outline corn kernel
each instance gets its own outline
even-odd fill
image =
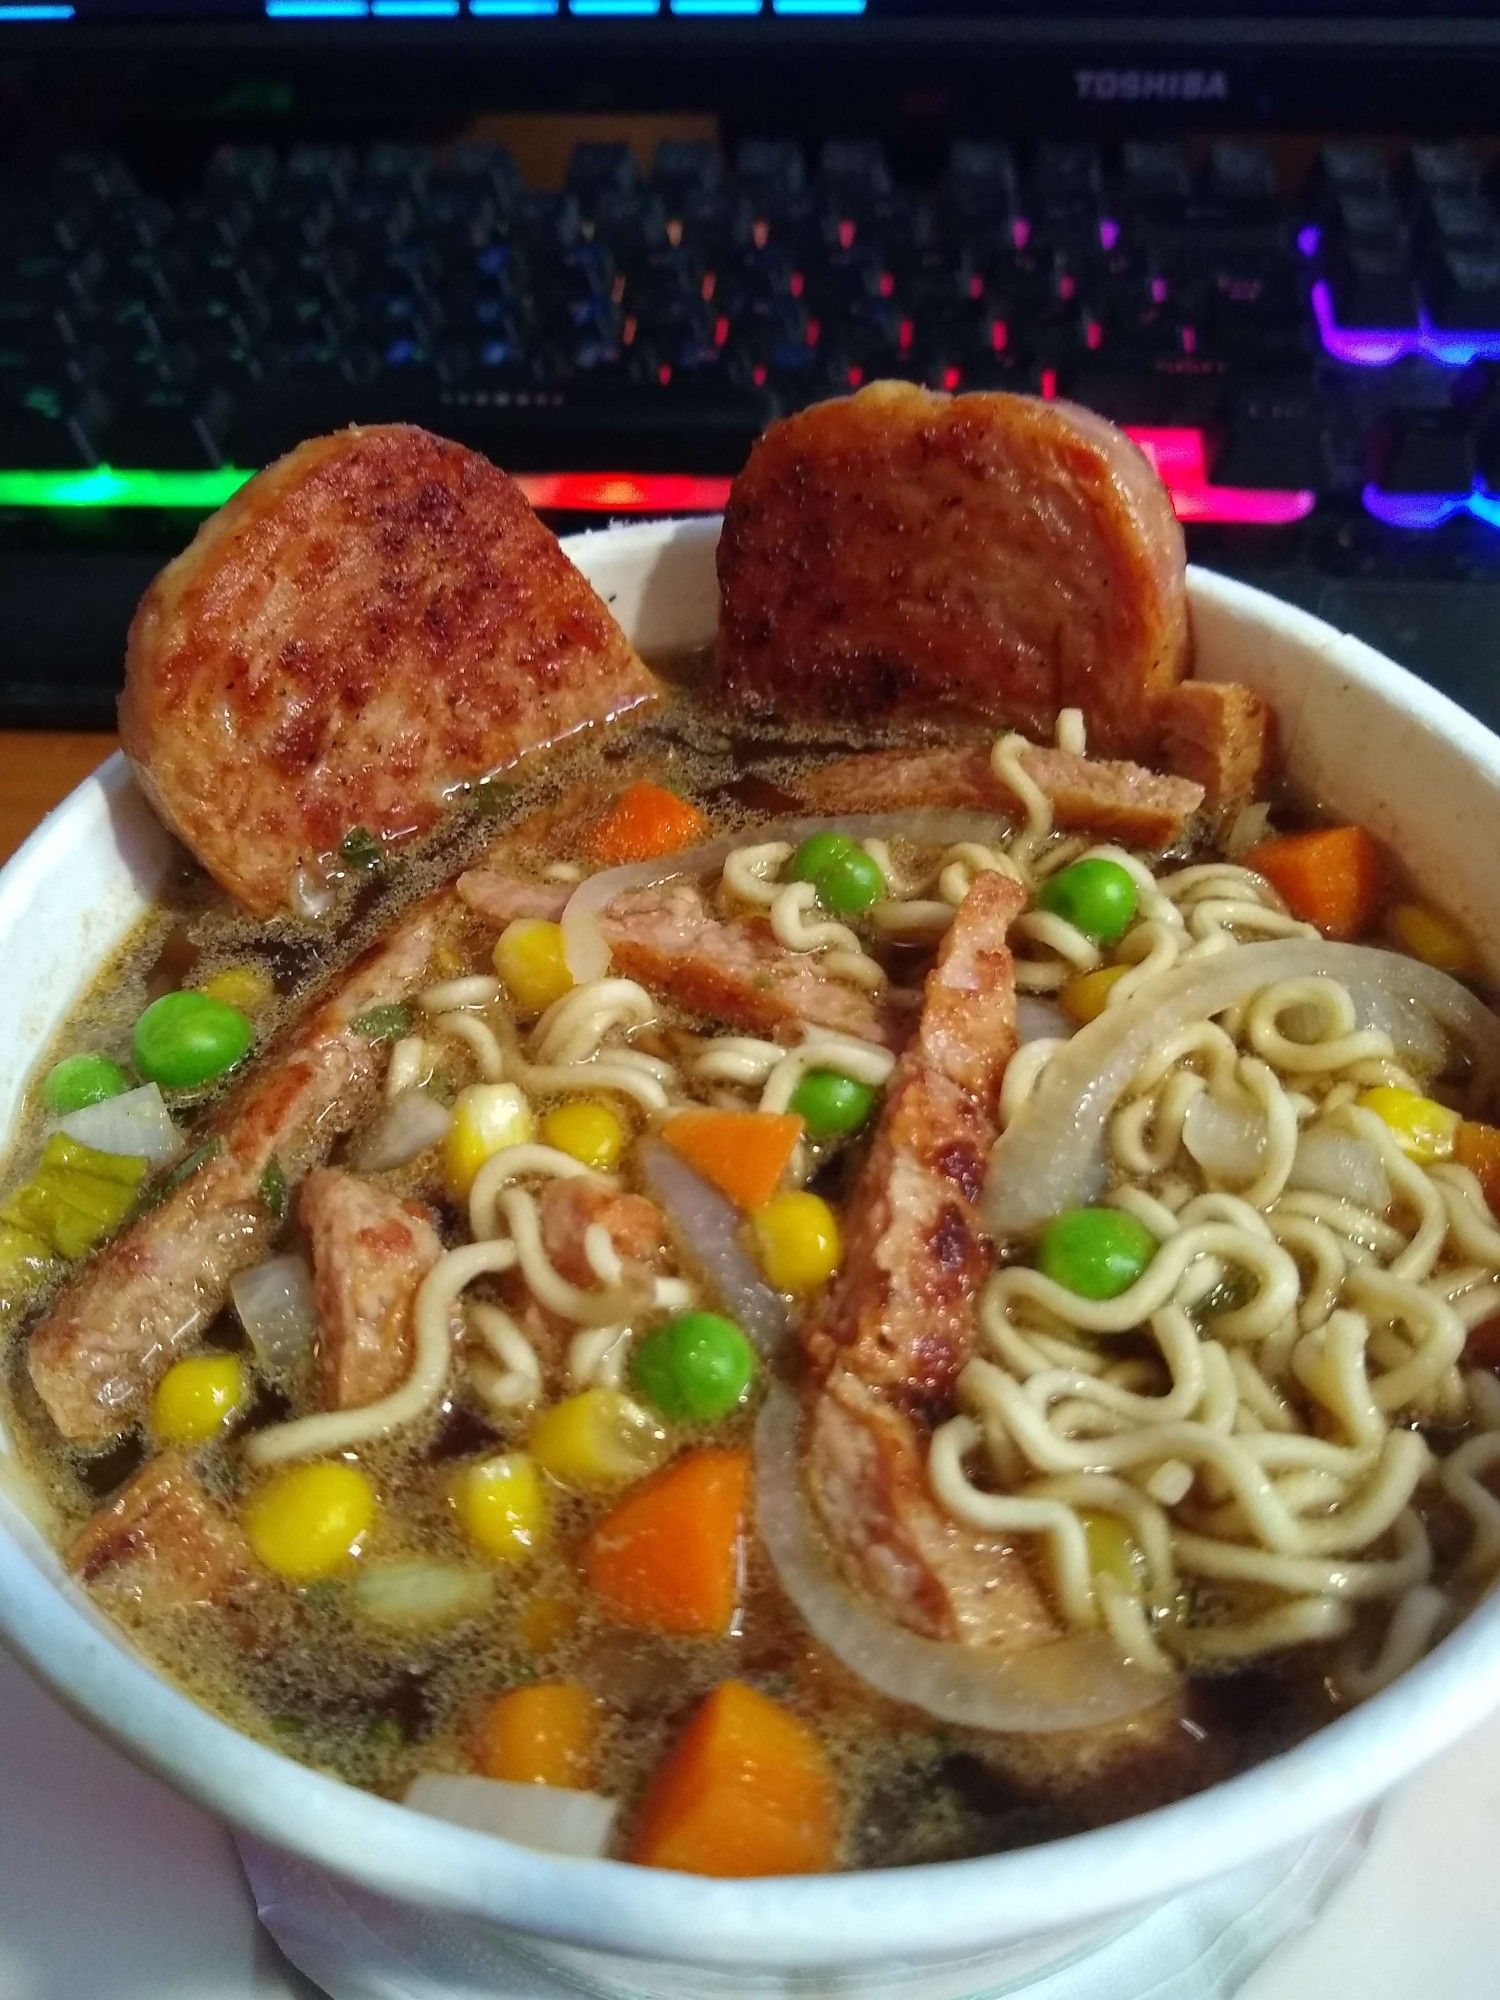
[[[530,1558],[545,1541],[550,1525],[551,1503],[535,1459],[524,1452],[506,1452],[465,1466],[456,1476],[450,1493],[461,1526],[475,1547],[496,1561],[517,1564]]]
[[[669,1446],[666,1432],[645,1409],[621,1391],[595,1386],[543,1410],[529,1438],[530,1450],[543,1469],[565,1485],[594,1488],[618,1485],[644,1476],[663,1462]]]
[[[198,989],[204,995],[246,1013],[252,1013],[266,1005],[274,996],[275,988],[270,976],[257,965],[241,965],[225,968],[204,982]]]
[[[1085,1025],[1095,1019],[1104,1009],[1114,986],[1132,967],[1128,965],[1109,965],[1075,976],[1064,985],[1058,997],[1063,1012],[1077,1025]]]
[[[818,1289],[834,1275],[841,1261],[842,1245],[837,1219],[826,1201],[808,1192],[785,1192],[775,1196],[750,1217],[761,1266],[770,1285],[780,1290],[800,1295]]]
[[[535,1123],[528,1100],[518,1086],[499,1082],[470,1085],[459,1092],[453,1107],[453,1117],[441,1144],[444,1179],[454,1200],[465,1200],[480,1168],[496,1154],[512,1146],[529,1143],[535,1137]]]
[[[1400,903],[1390,910],[1387,921],[1390,934],[1398,945],[1416,959],[1450,974],[1461,974],[1472,968],[1473,956],[1470,940],[1464,931],[1444,914],[1426,905]]]
[[[1091,1573],[1110,1577],[1127,1589],[1139,1594],[1144,1576],[1144,1556],[1139,1546],[1120,1517],[1106,1511],[1080,1510],[1079,1517],[1084,1533]]]
[[[1357,1100],[1359,1106],[1375,1113],[1390,1130],[1403,1152],[1424,1166],[1451,1156],[1462,1120],[1458,1112],[1420,1094],[1394,1086],[1379,1086],[1361,1092]]]
[[[542,1655],[562,1645],[574,1633],[578,1620],[577,1609],[565,1597],[549,1593],[542,1593],[532,1598],[521,1611],[518,1623],[520,1637],[529,1650]]]
[[[209,1353],[189,1357],[174,1364],[158,1384],[152,1399],[150,1417],[152,1433],[162,1443],[199,1444],[211,1440],[229,1427],[245,1402],[250,1388],[249,1373],[241,1356],[231,1353]]]
[[[619,1164],[628,1136],[622,1120],[608,1105],[598,1100],[576,1099],[548,1111],[541,1122],[541,1136],[544,1142],[600,1172],[610,1172]]]
[[[493,963],[515,1008],[523,1014],[539,1014],[569,991],[574,983],[566,961],[561,925],[541,919],[520,918],[507,925],[493,948]]]
[[[375,1493],[369,1478],[356,1467],[341,1461],[296,1465],[274,1474],[250,1496],[245,1512],[245,1527],[255,1555],[270,1570],[300,1585],[333,1575],[352,1563],[375,1518]]]

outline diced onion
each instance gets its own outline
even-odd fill
[[[1019,1043],[1023,1045],[1039,1040],[1054,1039],[1067,1040],[1074,1031],[1074,1024],[1056,1002],[1038,995],[1022,994],[1017,998],[1017,1027]]]
[[[740,846],[780,841],[796,846],[812,834],[825,831],[843,832],[853,839],[896,838],[931,844],[991,840],[1005,815],[959,810],[791,818],[750,827],[718,840],[666,856],[603,871],[584,880],[569,898],[561,917],[565,958],[576,982],[602,977],[609,967],[609,949],[599,924],[600,915],[619,897],[631,891],[686,877],[698,877],[722,868],[724,861]]]
[[[452,1110],[417,1087],[399,1093],[360,1139],[351,1156],[352,1165],[361,1172],[379,1172],[405,1165],[441,1141],[452,1121]]]
[[[618,1808],[617,1802],[591,1792],[540,1784],[526,1784],[462,1774],[424,1773],[413,1781],[402,1800],[406,1807],[475,1831],[491,1834],[549,1852],[596,1859],[606,1853]]]
[[[1300,1135],[1287,1183],[1291,1188],[1334,1195],[1379,1213],[1389,1206],[1391,1195],[1388,1181],[1378,1153],[1361,1137],[1323,1125],[1315,1125]]]
[[[182,1151],[183,1139],[171,1118],[158,1086],[153,1082],[71,1112],[60,1120],[58,1129],[68,1137],[101,1153],[142,1158],[156,1166],[175,1160]]]
[[[1107,1009],[1056,1054],[992,1151],[985,1200],[986,1221],[999,1238],[1026,1235],[1061,1210],[1093,1200],[1104,1187],[1106,1122],[1143,1059],[1188,1023],[1208,1019],[1275,982],[1310,976],[1331,976],[1348,988],[1361,1024],[1385,1028],[1408,1051],[1420,1041],[1444,1051],[1446,1034],[1463,1046],[1491,1079],[1500,1074],[1500,1021],[1473,993],[1453,979],[1415,960],[1374,948],[1295,938],[1247,944],[1208,959],[1190,962],[1147,982],[1123,1004]]]
[[[295,1377],[309,1356],[317,1326],[311,1271],[305,1259],[295,1253],[277,1256],[238,1274],[229,1284],[232,1301],[259,1363],[268,1376],[285,1380]]]
[[[295,914],[307,920],[317,921],[327,916],[336,901],[336,891],[326,872],[315,864],[305,864],[298,868],[292,876],[289,888],[289,901]]]
[[[772,1388],[758,1420],[755,1443],[757,1517],[762,1541],[784,1589],[809,1630],[859,1679],[878,1692],[952,1725],[1009,1733],[1043,1733],[1105,1724],[1148,1710],[1169,1697],[1176,1683],[1169,1677],[1129,1665],[1100,1634],[1078,1634],[1019,1653],[1005,1654],[980,1646],[926,1639],[895,1623],[839,1579],[814,1543],[799,1482],[799,1409],[793,1393],[778,1383]]]
[[[438,1627],[484,1613],[495,1595],[492,1574],[469,1565],[414,1559],[362,1565],[349,1591],[351,1602],[360,1615],[378,1625],[412,1629]]]
[[[741,1218],[734,1205],[661,1141],[647,1138],[636,1151],[644,1185],[663,1210],[682,1255],[694,1263],[711,1286],[722,1309],[739,1323],[747,1338],[765,1355],[773,1352],[785,1334],[787,1319],[783,1298],[767,1284],[740,1239]]]
[[[1223,1101],[1204,1091],[1189,1103],[1183,1122],[1183,1145],[1190,1156],[1210,1174],[1236,1181],[1249,1181],[1257,1174],[1268,1138],[1267,1124],[1263,1113]]]

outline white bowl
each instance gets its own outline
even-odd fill
[[[711,1881],[546,1855],[422,1817],[301,1767],[229,1728],[158,1676],[97,1613],[30,1520],[19,1487],[14,1501],[0,1491],[0,1634],[54,1691],[137,1760],[250,1834],[367,1889],[482,1936],[487,1926],[575,1948],[601,1973],[631,1966],[643,1989],[700,1996],[803,1984],[784,1975],[826,1967],[901,1978],[909,1991],[961,1990],[1055,1960],[1127,1913],[1312,1834],[1366,1804],[1500,1704],[1500,1603],[1488,1603],[1399,1683],[1286,1754],[1179,1804],[1094,1832],[990,1858],[887,1871],[771,1881]],[[1289,773],[1302,795],[1370,826],[1404,855],[1416,879],[1470,926],[1491,968],[1500,968],[1500,925],[1492,857],[1500,846],[1500,741],[1455,706],[1362,644],[1248,587],[1197,571],[1190,580],[1199,674],[1251,683],[1277,707]],[[0,1131],[13,1119],[25,1079],[87,978],[142,910],[174,851],[116,756],[52,813],[0,875],[0,1044],[11,1057],[0,1087]],[[645,654],[705,644],[715,625],[714,521],[614,529],[572,540],[568,548]]]

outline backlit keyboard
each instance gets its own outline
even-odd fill
[[[714,509],[754,435],[774,416],[880,376],[1078,399],[1128,427],[1159,467],[1198,554],[1361,624],[1327,593],[1364,586],[1492,590],[1500,560],[1500,217],[1488,162],[1463,146],[1330,143],[1290,186],[1266,146],[1226,139],[1199,145],[957,142],[935,181],[907,186],[874,142],[832,139],[817,152],[773,138],[743,142],[730,160],[699,142],[664,142],[645,166],[619,145],[578,146],[561,188],[529,187],[500,147],[226,146],[185,181],[152,186],[113,155],[69,154],[44,177],[0,187],[0,574],[8,615],[0,646],[0,720],[100,720],[112,699],[123,616],[151,568],[254,470],[301,438],[355,420],[419,421],[482,449],[521,477],[534,501],[557,515]]]

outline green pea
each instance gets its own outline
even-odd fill
[[[855,915],[867,910],[885,896],[887,885],[879,865],[859,848],[851,848],[850,852],[826,864],[813,879],[819,902],[827,909],[840,915]]]
[[[148,1080],[172,1087],[193,1087],[221,1076],[244,1056],[253,1038],[252,1024],[243,1012],[200,992],[178,991],[161,996],[142,1013],[134,1027],[133,1048],[137,1067]]]
[[[659,1323],[636,1347],[630,1364],[633,1387],[663,1416],[679,1422],[705,1422],[724,1416],[744,1399],[754,1375],[754,1351],[741,1329],[731,1320],[709,1311],[692,1311]]]
[[[828,865],[858,851],[851,837],[836,831],[821,831],[810,836],[802,842],[793,855],[787,871],[788,880],[814,881]]]
[[[1113,944],[1125,933],[1135,916],[1138,903],[1137,886],[1128,871],[1117,863],[1098,857],[1077,861],[1048,879],[1038,892],[1037,902],[1040,909],[1061,917],[1093,941],[1105,945]]]
[[[819,1139],[845,1135],[858,1130],[870,1116],[876,1101],[876,1090],[833,1069],[817,1068],[806,1071],[790,1098],[789,1109],[802,1117],[809,1135]]]
[[[1065,1210],[1046,1225],[1039,1243],[1037,1262],[1042,1273],[1064,1288],[1087,1300],[1102,1301],[1114,1299],[1128,1290],[1144,1273],[1157,1253],[1158,1241],[1140,1221],[1123,1211],[1106,1207],[1088,1207]]]
[[[120,1066],[102,1055],[86,1052],[63,1059],[48,1072],[43,1085],[43,1098],[46,1109],[55,1115],[62,1116],[125,1092],[129,1087],[129,1080]]]

